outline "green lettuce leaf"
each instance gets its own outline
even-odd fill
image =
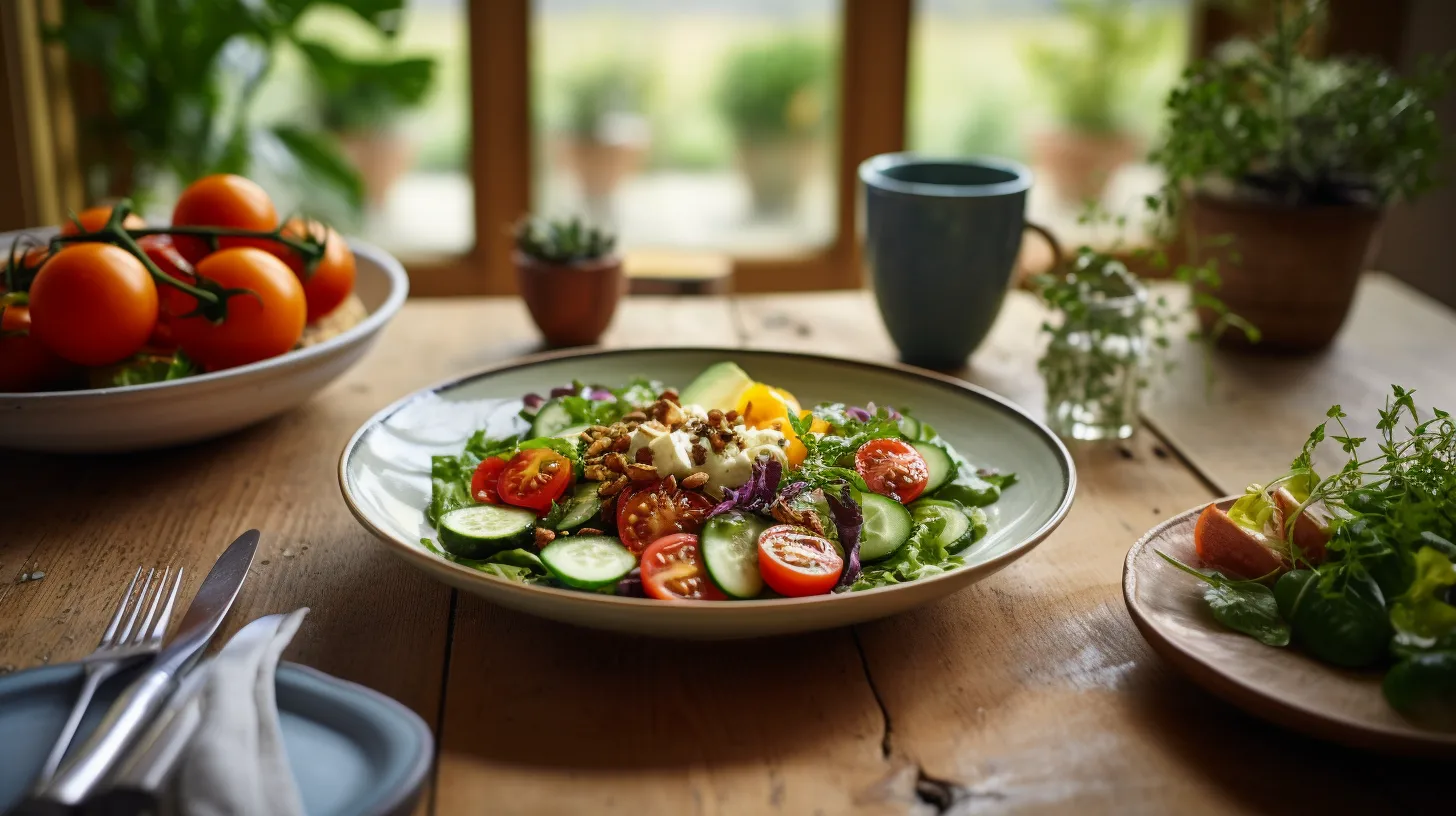
[[[551,576],[540,560],[535,554],[523,549],[516,549],[499,552],[486,559],[480,560],[461,557],[450,553],[438,547],[433,540],[427,538],[420,541],[431,552],[445,559],[477,570],[481,572],[514,581],[525,583],[542,583],[551,581]]]
[[[181,351],[177,351],[172,357],[154,356],[141,356],[128,363],[113,375],[112,386],[127,386],[174,380],[200,373],[200,369]]]
[[[850,587],[850,591],[858,591],[910,581],[945,572],[965,562],[958,556],[953,556],[938,543],[946,522],[943,517],[932,517],[915,525],[909,540],[886,559],[864,566],[860,578]]]
[[[1390,620],[1395,630],[1395,647],[1400,648],[1427,649],[1433,647],[1445,637],[1456,631],[1456,608],[1437,597],[1448,587],[1456,585],[1456,564],[1434,547],[1425,546],[1415,553],[1415,578],[1405,593],[1395,598],[1390,608]]]

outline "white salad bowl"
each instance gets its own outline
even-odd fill
[[[407,273],[396,259],[377,247],[352,239],[348,242],[358,262],[355,292],[368,314],[359,324],[322,342],[256,363],[177,380],[131,386],[85,390],[26,393],[0,393],[0,447],[62,453],[107,453],[159,448],[211,438],[246,427],[296,407],[356,363],[369,350],[380,331],[404,303],[408,290]],[[19,233],[0,234],[0,247],[8,247]],[[44,240],[52,230],[30,233]]]
[[[1073,461],[1059,439],[1007,399],[951,378],[906,367],[880,365],[808,354],[720,349],[636,349],[544,354],[459,377],[412,394],[379,412],[354,434],[341,455],[339,475],[343,495],[354,515],[398,556],[444,582],[513,609],[576,625],[648,635],[697,639],[743,638],[832,628],[895,614],[943,597],[991,575],[1028,552],[1054,530],[1071,507],[1076,479]],[[518,432],[520,397],[577,380],[616,386],[640,375],[682,388],[708,365],[733,359],[755,379],[788,389],[806,406],[826,401],[903,406],[931,425],[974,465],[1014,472],[1020,477],[989,510],[991,532],[965,552],[966,565],[920,580],[863,591],[810,597],[718,602],[671,602],[576,591],[510,581],[443,559],[421,543],[436,534],[424,515],[431,496],[431,455],[458,454],[471,433],[486,427],[493,436]]]

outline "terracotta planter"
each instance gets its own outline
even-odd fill
[[[585,139],[563,139],[557,143],[557,154],[562,164],[570,169],[578,179],[583,199],[593,212],[604,212],[609,204],[614,191],[625,178],[637,172],[641,165],[645,151],[644,146],[633,144],[617,144]]]
[[[1214,293],[1235,313],[1259,327],[1262,337],[1255,350],[1302,352],[1318,350],[1330,344],[1346,319],[1360,275],[1375,252],[1382,211],[1354,206],[1294,207],[1197,195],[1190,198],[1188,212],[1198,258],[1218,257],[1222,287]],[[1240,331],[1224,332],[1219,344],[1236,347],[1249,345]],[[1200,318],[1206,328],[1212,324],[1215,315],[1201,309]],[[1221,236],[1227,236],[1228,244],[1214,247]]]
[[[1141,151],[1141,141],[1130,133],[1095,134],[1067,131],[1040,133],[1033,139],[1032,150],[1033,166],[1045,174],[1062,200],[1077,202],[1100,199],[1109,181],[1122,166],[1137,159]]]
[[[802,188],[813,163],[814,143],[806,139],[783,139],[779,140],[752,142],[740,142],[738,149],[739,166],[749,187],[753,215],[764,218],[780,218],[790,215],[797,209]]]
[[[338,134],[340,148],[359,172],[364,185],[367,202],[375,208],[382,206],[393,186],[409,168],[414,158],[414,145],[402,134],[388,130],[378,130]]]
[[[594,261],[563,265],[547,264],[515,251],[514,258],[520,291],[531,315],[549,345],[557,347],[595,344],[610,323],[625,288],[620,257],[614,256]]]

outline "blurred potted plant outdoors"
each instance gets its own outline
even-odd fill
[[[142,208],[157,204],[158,193],[172,183],[180,185],[212,173],[252,174],[262,167],[283,178],[297,178],[300,189],[319,188],[341,200],[354,214],[362,210],[365,186],[356,170],[325,128],[292,123],[259,126],[249,115],[256,95],[281,49],[292,43],[310,56],[310,68],[349,61],[325,43],[306,39],[298,25],[305,13],[325,0],[256,0],[248,2],[92,4],[86,0],[64,0],[62,22],[45,32],[49,40],[60,43],[74,61],[88,67],[102,90],[107,111],[82,122],[84,177],[90,201],[130,195]],[[328,0],[328,5],[348,9],[387,39],[396,36],[406,0]]]
[[[1077,29],[1075,43],[1038,43],[1025,52],[1026,63],[1051,97],[1058,119],[1057,129],[1035,134],[1032,147],[1033,165],[1047,175],[1061,199],[1077,203],[1100,200],[1110,178],[1124,165],[1137,158],[1142,148],[1138,135],[1128,127],[1124,116],[1146,66],[1156,57],[1160,22],[1134,6],[1132,0],[1062,0],[1061,6]]]
[[[646,81],[643,71],[619,58],[592,63],[564,81],[565,104],[556,147],[558,158],[577,178],[586,211],[603,220],[609,215],[612,196],[622,181],[639,169],[650,142],[650,127],[643,113]]]
[[[826,121],[830,89],[830,57],[824,48],[812,41],[791,37],[742,47],[728,56],[717,84],[714,101],[735,139],[739,165],[749,187],[753,215],[766,219],[781,218],[795,211]]]
[[[620,256],[616,252],[616,237],[608,231],[594,227],[579,218],[552,220],[526,218],[516,225],[514,260],[520,292],[534,321],[551,347],[586,345],[596,343],[611,321],[626,285]]]
[[[298,45],[312,66],[320,122],[336,138],[341,149],[361,175],[367,203],[375,208],[382,205],[393,185],[409,167],[413,159],[414,145],[398,125],[399,114],[424,102],[433,85],[436,62],[431,58],[415,57],[397,59],[363,60],[347,58],[316,43],[302,42]]]
[[[1324,15],[1321,3],[1273,4],[1274,31],[1259,42],[1229,42],[1214,59],[1190,67],[1168,97],[1166,129],[1151,158],[1166,174],[1166,189],[1150,202],[1159,207],[1165,223],[1181,229],[1193,264],[1221,257],[1219,297],[1262,330],[1261,349],[1310,352],[1330,344],[1346,318],[1360,274],[1374,253],[1383,210],[1392,202],[1410,199],[1433,186],[1441,133],[1431,106],[1446,86],[1452,55],[1406,79],[1371,59],[1309,56]],[[1208,326],[1217,316],[1200,309],[1200,319]],[[1239,333],[1227,333],[1224,339],[1242,345]],[[1199,284],[1203,292],[1219,280]]]

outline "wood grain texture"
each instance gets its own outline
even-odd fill
[[[1322,422],[1330,405],[1341,404],[1350,417],[1346,420],[1355,436],[1370,436],[1392,383],[1416,390],[1417,405],[1456,410],[1456,394],[1452,350],[1456,348],[1456,313],[1386,275],[1365,275],[1346,325],[1328,350],[1308,356],[1272,356],[1220,352],[1212,357],[1212,387],[1205,388],[1203,349],[1183,343],[1177,350],[1180,364],[1170,380],[1154,393],[1144,411],[1145,418],[1224,494],[1240,493],[1249,482],[1264,481],[1285,471],[1313,427]],[[1344,463],[1337,445],[1329,444],[1315,463],[1327,471]]]

